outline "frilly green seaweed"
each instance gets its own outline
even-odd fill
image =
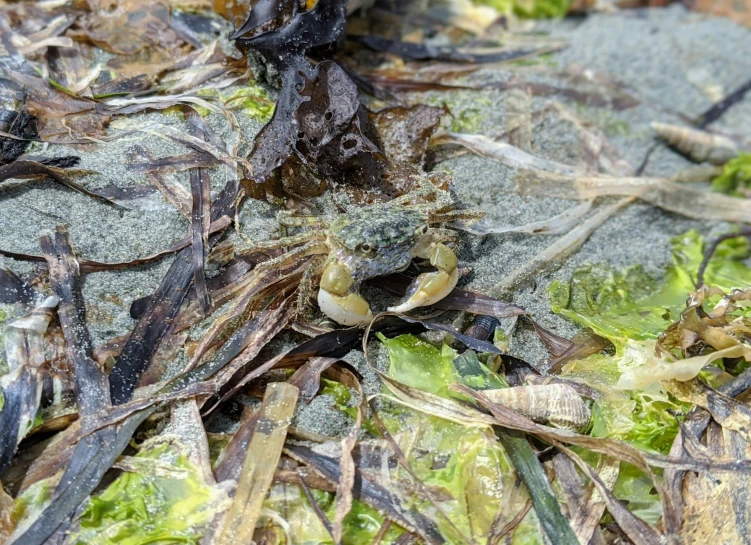
[[[607,394],[593,405],[593,435],[619,438],[647,450],[667,452],[677,432],[679,423],[689,406],[678,402],[656,383],[640,390],[618,391],[613,388],[624,371],[641,367],[647,370],[655,363],[655,341],[670,324],[679,319],[689,293],[694,290],[695,276],[704,255],[704,241],[699,233],[693,230],[672,239],[672,262],[661,284],[637,265],[618,272],[609,265],[599,266],[591,265],[578,269],[567,284],[556,280],[549,289],[552,310],[610,340],[616,349],[612,356],[597,354],[570,364],[564,368],[563,375],[586,383]],[[751,284],[751,270],[742,261],[749,256],[749,244],[743,239],[733,239],[722,243],[718,248],[705,273],[705,281],[726,291]]]
[[[515,485],[516,474],[503,449],[493,435],[486,430],[469,428],[418,412],[390,406],[386,402],[380,414],[387,428],[407,454],[411,468],[425,485],[436,491],[442,491],[447,498],[439,503],[455,526],[465,535],[486,536],[506,494]],[[403,335],[390,339],[379,337],[387,349],[390,363],[388,375],[401,383],[445,397],[457,397],[449,388],[450,384],[461,383],[477,389],[500,388],[509,386],[502,377],[488,368],[473,351],[458,352],[444,343],[439,348],[414,335]],[[536,516],[531,511],[514,533],[512,544],[542,544],[542,535]],[[521,505],[505,505],[509,512],[517,512]],[[446,537],[454,535],[448,527],[441,527]],[[426,503],[417,507],[423,510],[432,508]]]
[[[412,470],[431,492],[434,500],[451,521],[446,521],[432,502],[418,495],[410,495],[410,508],[429,515],[439,526],[448,543],[462,542],[456,530],[467,536],[487,536],[504,499],[508,502],[503,507],[512,515],[523,507],[524,493],[515,499],[507,493],[516,484],[516,474],[503,449],[491,431],[479,428],[472,429],[396,405],[383,399],[378,413],[383,423],[405,454]],[[445,397],[456,397],[448,389],[450,385],[459,382],[479,389],[507,387],[504,379],[488,368],[473,351],[460,353],[444,343],[439,348],[415,335],[403,335],[392,339],[379,336],[388,352],[390,364],[388,374],[401,383]],[[264,505],[272,512],[285,510],[286,531],[291,542],[305,544],[332,544],[331,538],[298,488],[289,487],[275,487]],[[383,523],[383,516],[356,500],[344,523],[343,545],[354,545],[371,542]],[[535,514],[531,511],[515,531],[511,543],[518,545],[543,544],[540,527]],[[323,379],[323,393],[331,395],[337,408],[345,412],[351,411],[349,390],[340,384]],[[334,514],[334,495],[325,492],[311,491],[319,506],[331,520]],[[395,543],[404,530],[393,524],[382,540],[383,544]],[[395,466],[389,476],[394,482],[411,481],[405,470]]]
[[[634,390],[618,390],[614,388],[624,370],[643,367],[646,373],[657,361],[655,357],[656,339],[670,324],[679,319],[689,293],[695,289],[695,276],[704,255],[704,241],[697,231],[690,231],[672,239],[672,263],[661,282],[647,274],[640,265],[619,272],[608,265],[583,267],[575,272],[569,283],[556,281],[549,288],[551,306],[554,311],[610,340],[616,349],[612,355],[598,354],[567,364],[561,376],[586,383],[601,392],[602,397],[594,401],[592,436],[618,438],[645,450],[667,453],[678,431],[680,422],[692,406],[679,402],[656,383]],[[743,262],[749,255],[749,243],[741,237],[721,243],[705,272],[705,283],[719,287],[725,292],[751,284],[751,270]],[[623,464],[613,494],[629,503],[629,510],[649,522],[656,523],[661,514],[661,505],[650,479],[636,468]]]

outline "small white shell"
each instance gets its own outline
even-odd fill
[[[655,122],[651,124],[653,130],[671,146],[691,160],[699,163],[706,161],[716,165],[722,165],[738,155],[737,145],[729,138],[700,130],[686,127]]]
[[[526,416],[535,421],[543,423],[549,423],[558,427],[580,430],[588,427],[591,419],[591,412],[579,394],[569,385],[557,383],[552,384],[520,386],[494,390],[486,390],[481,392],[493,402],[507,407]]]

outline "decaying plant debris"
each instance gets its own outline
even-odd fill
[[[0,269],[5,373],[0,376],[0,544],[247,543],[448,543],[740,543],[747,535],[747,492],[750,475],[751,304],[748,227],[751,212],[743,140],[706,130],[738,97],[737,91],[688,128],[656,122],[653,127],[670,146],[732,179],[730,190],[709,192],[686,182],[697,174],[647,178],[621,157],[604,133],[555,100],[533,113],[532,97],[561,97],[573,103],[628,109],[643,99],[611,80],[566,72],[570,87],[545,83],[523,63],[566,46],[548,38],[507,46],[494,33],[499,12],[565,14],[558,5],[491,7],[451,0],[448,12],[426,3],[258,0],[248,12],[243,2],[18,2],[0,6],[0,183],[47,179],[121,210],[163,198],[188,224],[184,238],[151,255],[111,263],[85,258],[64,225],[40,240],[37,254],[0,249],[0,254],[34,266],[32,274]],[[462,262],[462,245],[481,236],[559,236],[535,257],[504,273],[487,294],[455,286],[445,297],[405,314],[385,311],[357,327],[339,327],[308,306],[311,293],[341,248],[311,249],[306,242],[331,239],[315,211],[338,217],[368,205],[383,213],[390,204],[422,213],[438,209],[431,249],[443,244],[448,253],[410,247],[408,263],[384,266],[389,245],[359,240],[353,255],[381,266],[343,288],[348,297],[361,287],[407,296],[451,255],[452,286],[468,271]],[[571,340],[545,328],[530,312],[503,299],[542,271],[550,271],[578,250],[603,223],[639,201],[685,217],[737,222],[742,228],[707,245],[692,231],[673,241],[674,262],[661,286],[642,269],[589,265],[549,287],[552,309],[585,328]],[[556,215],[520,226],[496,222],[453,200],[452,176],[435,168],[447,158],[469,152],[514,169],[519,193],[583,201]],[[172,262],[155,291],[132,302],[133,329],[97,347],[89,330],[93,318],[82,290],[87,274],[149,265],[166,258]],[[519,62],[517,74],[495,87],[512,96],[507,132],[485,136],[447,105],[423,103],[408,92],[482,91],[455,78],[509,60]],[[75,181],[79,157],[26,154],[32,145],[103,146],[146,135],[189,149],[165,158],[137,142],[128,150],[129,171],[143,176],[149,186],[87,188]],[[282,241],[242,241],[241,211],[248,198],[279,206]],[[542,158],[533,145],[533,130],[553,119],[575,134],[576,165]],[[350,426],[337,438],[295,426],[295,412],[324,395]],[[544,361],[526,361],[507,352],[516,328],[531,330],[550,356]],[[359,371],[341,358],[360,350],[366,362]],[[253,138],[242,115],[264,125]],[[220,432],[206,432],[221,417],[232,421]],[[228,41],[229,27],[214,11],[239,24]],[[441,45],[414,39],[438,33]],[[402,223],[387,224],[395,241]],[[163,123],[141,115],[162,111]]]

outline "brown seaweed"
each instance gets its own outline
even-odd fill
[[[299,4],[293,0],[278,2],[274,0],[261,0],[251,11],[249,17],[241,27],[231,35],[230,39],[237,40],[239,45],[244,48],[252,48],[264,54],[270,62],[276,64],[278,68],[295,64],[308,50],[336,42],[342,34],[345,24],[345,3],[341,0],[319,0],[309,11],[299,11]]]
[[[0,165],[4,165],[14,161],[24,154],[29,145],[31,140],[35,140],[38,136],[36,125],[36,117],[29,115],[26,111],[15,112],[11,110],[0,110],[0,130],[3,134],[0,138]]]
[[[204,268],[206,258],[209,232],[211,207],[210,188],[210,181],[207,171],[202,168],[195,168],[190,170],[190,179],[192,199],[191,228],[191,235],[192,239],[191,250],[194,273],[194,285],[197,298],[204,316],[208,312],[211,304],[209,296]],[[189,124],[190,130],[192,136],[205,139],[205,132],[194,124]],[[187,118],[200,117],[198,113],[191,109],[188,113]]]
[[[713,105],[697,117],[696,124],[699,128],[704,128],[718,119],[730,108],[737,103],[741,101],[751,88],[751,80],[744,82],[744,83],[721,100]]]
[[[83,301],[80,290],[80,271],[65,231],[58,230],[54,242],[46,236],[41,240],[50,271],[50,283],[61,301],[59,316],[68,347],[68,353],[75,366],[77,404],[82,420],[86,421],[96,412],[110,407],[109,389],[107,377],[92,358],[91,340],[85,321]],[[41,544],[61,527],[66,528],[66,522],[80,504],[96,487],[104,474],[127,445],[136,427],[151,413],[149,409],[129,417],[120,427],[110,426],[84,438],[77,444],[51,502],[21,535],[17,537],[16,542],[33,545]]]
[[[185,238],[167,249],[145,257],[123,262],[106,263],[82,258],[77,259],[82,272],[88,273],[93,272],[120,270],[147,264],[160,259],[166,256],[180,251],[190,246],[191,242],[191,238]],[[27,254],[0,249],[0,255],[23,261],[28,261],[42,263],[46,263],[45,257],[40,255]],[[209,231],[212,235],[224,230],[228,226],[231,221],[228,216],[224,216],[211,223]]]
[[[9,304],[20,303],[27,304],[31,302],[32,296],[32,291],[30,286],[9,269],[5,268],[0,268],[0,303]]]
[[[89,190],[64,176],[64,172],[58,168],[53,166],[49,166],[37,161],[21,160],[17,160],[12,163],[0,166],[0,182],[4,182],[11,179],[28,178],[48,178],[58,183],[88,196],[115,206],[121,206],[114,201],[106,197]]]
[[[131,396],[140,375],[148,365],[161,339],[171,327],[171,321],[179,310],[187,294],[194,275],[193,266],[190,258],[191,250],[187,248],[181,250],[156,293],[150,300],[146,311],[139,321],[120,355],[119,359],[110,376],[110,387],[114,404],[126,402]],[[224,216],[232,216],[239,188],[237,180],[230,180],[211,208],[211,221],[216,221]],[[218,233],[209,237],[209,247],[218,240]]]
[[[94,360],[92,342],[85,320],[85,309],[81,287],[81,279],[80,268],[72,249],[67,232],[59,228],[56,233],[54,242],[48,237],[43,237],[40,242],[48,264],[51,287],[60,300],[58,313],[67,346],[67,355],[73,364],[76,383],[76,401],[79,413],[83,416],[105,409],[110,405],[109,394],[109,385],[107,376]]]

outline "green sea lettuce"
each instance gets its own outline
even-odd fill
[[[133,460],[138,466],[138,472],[124,472],[101,493],[91,498],[79,520],[79,528],[72,533],[70,543],[77,545],[144,545],[158,543],[197,543],[215,515],[227,506],[228,498],[225,492],[214,484],[207,482],[200,468],[193,465],[188,458],[188,449],[176,439],[158,437],[145,445]]]
[[[727,162],[723,167],[721,174],[714,179],[712,183],[712,190],[738,197],[748,197],[751,186],[751,154],[747,153],[740,153],[737,157]]]
[[[571,4],[571,0],[474,0],[478,4],[490,6],[500,13],[505,14],[515,13],[518,17],[535,19],[544,18],[553,18],[565,16]]]
[[[655,339],[671,324],[679,318],[689,293],[695,289],[696,273],[703,258],[704,242],[700,234],[693,230],[672,239],[672,264],[668,269],[662,282],[648,274],[638,265],[619,271],[608,265],[587,265],[575,271],[569,282],[556,281],[548,288],[552,310],[612,341],[616,346],[628,339],[636,340]],[[705,272],[705,283],[719,287],[727,293],[734,288],[751,285],[751,269],[742,261],[749,257],[749,243],[743,238],[726,240],[719,245]]]
[[[522,507],[511,501],[509,492],[516,484],[516,474],[504,450],[490,431],[482,428],[470,428],[432,416],[386,403],[380,414],[384,423],[408,457],[411,468],[422,482],[444,498],[440,503],[441,508],[448,516],[453,526],[465,535],[486,536],[503,501],[514,503],[503,506],[510,512],[516,512]],[[477,389],[500,388],[509,386],[505,380],[486,366],[475,352],[468,350],[460,354],[445,343],[437,347],[421,338],[411,335],[403,335],[390,339],[379,336],[388,351],[390,365],[387,375],[403,384],[445,397],[456,397],[455,393],[449,391],[450,384],[461,383]],[[540,527],[534,512],[530,512],[515,532],[512,544],[542,543]],[[457,532],[443,520],[444,535],[455,540]],[[434,509],[427,501],[418,506],[422,511]]]

